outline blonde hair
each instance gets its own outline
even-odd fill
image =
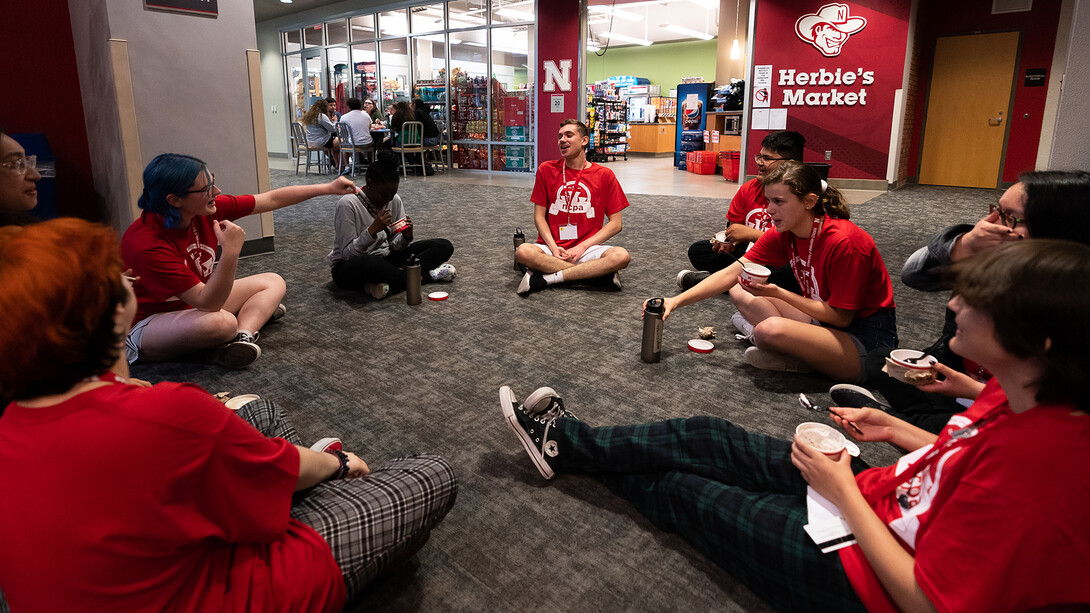
[[[762,185],[782,184],[787,185],[791,192],[801,199],[812,193],[818,197],[817,203],[811,211],[817,216],[826,215],[832,218],[845,219],[850,219],[850,207],[843,195],[834,187],[824,184],[820,176],[815,169],[804,163],[792,160],[785,160],[767,173],[762,179]]]

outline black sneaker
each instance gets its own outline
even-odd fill
[[[677,287],[684,291],[690,289],[704,280],[709,277],[711,273],[707,271],[696,271],[688,269],[684,269],[679,272],[676,278]]]
[[[244,368],[255,362],[261,354],[261,349],[256,343],[256,339],[249,334],[241,332],[234,339],[218,348],[214,355],[214,361],[225,367],[232,370]]]
[[[555,474],[547,459],[555,457],[560,453],[555,441],[549,439],[548,435],[557,417],[575,417],[564,409],[562,400],[552,388],[544,387],[538,389],[527,398],[524,404],[518,404],[514,394],[508,386],[502,386],[499,391],[500,404],[506,421],[521,443],[542,476],[546,479],[552,479]]]
[[[848,384],[836,384],[830,388],[829,392],[834,406],[854,408],[862,408],[867,407],[878,408],[884,411],[890,409],[890,406],[877,400],[873,394],[868,390],[859,386]]]
[[[521,296],[526,296],[544,289],[549,286],[541,273],[531,271],[527,271],[524,275],[517,289],[517,294]]]

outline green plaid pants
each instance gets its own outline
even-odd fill
[[[849,582],[837,553],[823,554],[802,529],[807,522],[806,483],[790,460],[790,442],[750,432],[716,417],[695,417],[640,425],[593,428],[576,419],[558,418],[552,428],[559,453],[548,461],[557,471],[586,473],[594,476],[628,501],[660,529],[676,533],[778,610],[801,610],[860,611],[865,610]]]

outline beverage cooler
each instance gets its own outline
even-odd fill
[[[685,83],[677,85],[677,123],[675,149],[675,166],[680,168],[685,161],[687,152],[704,150],[705,146],[703,135],[706,128],[707,113],[711,99],[713,87],[713,83]]]

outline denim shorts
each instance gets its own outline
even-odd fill
[[[874,350],[881,347],[896,348],[899,343],[896,327],[895,308],[880,309],[867,317],[854,319],[847,327],[836,327],[821,322],[822,327],[838,330],[846,333],[851,337],[859,352],[861,357]]]

